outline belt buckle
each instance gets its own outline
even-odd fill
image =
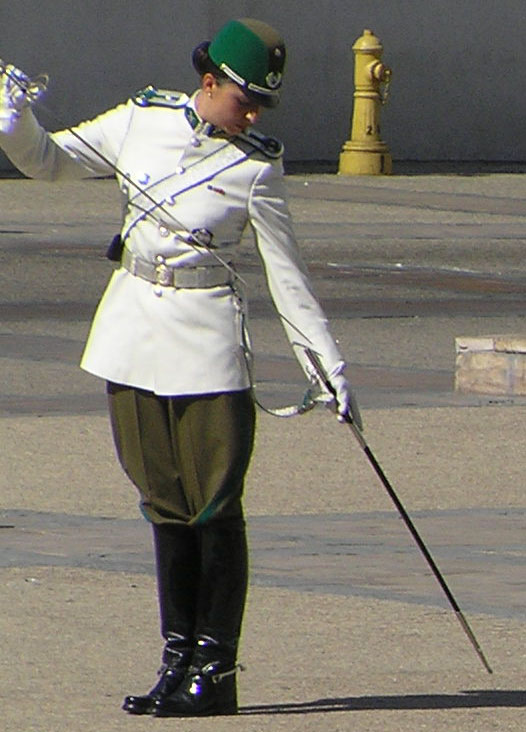
[[[167,287],[173,284],[173,272],[171,268],[162,262],[155,267],[156,284]]]

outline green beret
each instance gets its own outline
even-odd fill
[[[279,101],[279,91],[281,86],[286,54],[284,41],[276,30],[262,21],[247,18],[230,21],[221,28],[211,42],[208,48],[209,59],[225,74],[265,106],[274,107]]]

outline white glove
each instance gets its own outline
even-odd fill
[[[338,365],[328,376],[329,382],[334,392],[333,397],[336,403],[336,409],[339,422],[345,422],[350,418],[359,429],[363,430],[363,425],[358,405],[355,396],[349,383],[343,374],[344,365]]]
[[[42,76],[37,79],[32,80],[23,72],[10,64],[6,64],[0,59],[0,132],[7,134],[12,132],[23,108],[33,102],[45,91],[47,83],[47,76]]]
[[[336,411],[340,422],[352,422],[360,430],[364,429],[357,402],[349,383],[343,374],[347,364],[342,360],[338,361],[328,373],[323,364],[318,354],[309,348],[303,347],[305,359],[304,368],[311,382],[319,385],[326,398],[318,399],[318,401],[324,401],[328,407]]]

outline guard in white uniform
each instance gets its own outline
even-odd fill
[[[125,103],[77,127],[50,134],[39,125],[29,103],[36,94],[26,76],[12,66],[4,66],[0,96],[0,144],[16,166],[28,176],[52,181],[115,174],[127,206],[117,246],[121,267],[114,272],[96,313],[81,364],[84,369],[106,380],[116,445],[122,465],[140,492],[142,513],[153,523],[162,634],[165,640],[162,671],[158,683],[147,695],[126,697],[123,708],[130,713],[163,716],[201,716],[236,712],[236,656],[247,584],[247,553],[241,495],[253,444],[254,414],[243,321],[244,302],[231,263],[245,227],[251,225],[273,300],[298,358],[308,372],[302,349],[308,346],[318,354],[334,388],[341,415],[349,409],[349,387],[343,375],[344,364],[312,288],[296,244],[284,192],[281,143],[252,129],[261,106],[272,107],[278,103],[286,50],[279,33],[261,21],[245,19],[228,22],[212,40],[195,48],[193,61],[202,83],[193,95],[147,88]]]

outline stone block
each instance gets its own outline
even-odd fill
[[[456,357],[455,366],[455,390],[464,393],[480,393],[500,395],[526,395],[526,336],[511,334],[498,335],[456,337],[455,342]]]

